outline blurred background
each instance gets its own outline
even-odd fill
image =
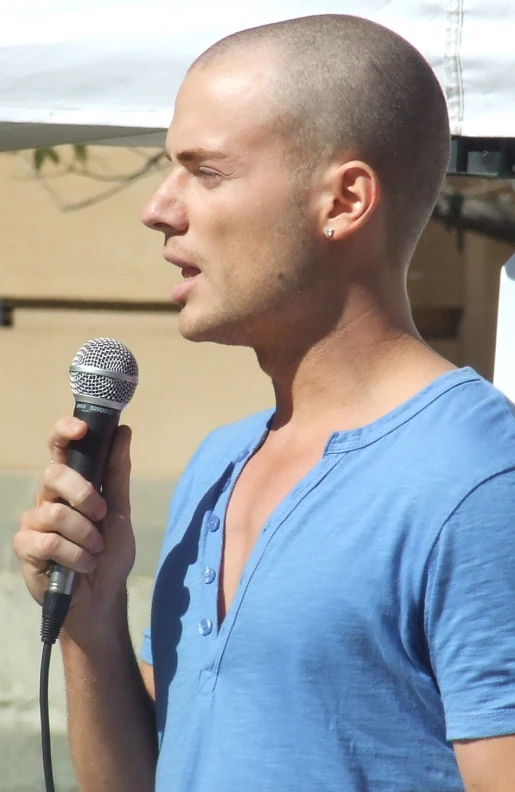
[[[26,593],[10,543],[21,513],[32,506],[37,477],[48,461],[45,438],[55,419],[74,410],[68,382],[68,367],[78,348],[91,337],[116,337],[132,350],[140,366],[140,386],[122,419],[133,427],[133,513],[138,545],[137,561],[130,581],[130,615],[134,645],[139,650],[142,629],[147,625],[153,576],[166,518],[168,502],[178,476],[198,443],[211,429],[272,404],[271,387],[248,350],[185,342],[177,332],[177,315],[167,297],[179,274],[161,258],[162,237],[147,230],[139,221],[140,207],[163,177],[164,162],[158,150],[72,146],[0,155],[0,380],[0,504],[0,619],[7,627],[0,650],[0,792],[25,792],[43,789],[39,737],[38,682],[40,651],[39,610]],[[508,226],[513,227],[513,189],[504,183],[468,178],[448,178],[438,220],[431,221],[419,245],[409,276],[409,287],[416,323],[427,342],[456,365],[473,367],[488,379],[492,379],[500,268],[513,253]],[[56,785],[61,792],[75,790],[66,743],[66,718],[59,650],[54,651],[50,696]],[[460,229],[463,203],[448,200],[457,194],[482,203],[484,216],[495,214],[488,235]]]

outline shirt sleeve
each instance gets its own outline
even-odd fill
[[[515,470],[506,470],[484,481],[464,498],[445,523],[429,559],[425,611],[425,627],[432,666],[441,695],[446,718],[446,735],[448,740],[475,739],[515,733]]]

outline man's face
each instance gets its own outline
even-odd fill
[[[295,185],[285,137],[276,131],[267,111],[267,89],[271,67],[249,58],[232,56],[210,66],[194,69],[186,78],[177,97],[174,116],[167,138],[167,151],[172,164],[170,173],[143,211],[143,223],[165,234],[164,258],[182,268],[184,280],[171,297],[182,306],[178,328],[187,339],[256,346],[289,324],[288,317],[299,316],[299,302],[307,298],[314,268],[308,200]]]

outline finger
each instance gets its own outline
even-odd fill
[[[123,425],[118,427],[104,477],[102,493],[108,505],[108,509],[127,516],[130,516],[130,478],[131,470],[130,447],[132,435],[130,427]]]
[[[103,539],[97,527],[89,520],[76,511],[65,504],[50,502],[45,502],[40,506],[26,512],[20,517],[20,531],[34,531],[42,533],[56,533],[93,554],[99,553],[103,548]]]
[[[36,504],[40,507],[45,501],[54,502],[61,498],[90,520],[97,521],[103,518],[106,512],[106,505],[104,499],[95,489],[92,484],[85,479],[77,472],[63,464],[52,464],[44,472],[39,483],[36,496]]]
[[[70,442],[82,438],[86,433],[88,428],[86,423],[74,417],[66,417],[59,419],[47,437],[47,443],[50,454],[50,461],[58,463],[65,464],[67,460],[68,448]]]
[[[56,533],[49,533],[34,531],[20,531],[14,536],[13,547],[22,565],[31,567],[37,572],[45,572],[51,561],[58,563],[67,568],[80,573],[88,573],[94,571],[96,564],[96,559],[87,551]]]

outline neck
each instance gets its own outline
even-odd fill
[[[292,332],[276,335],[273,345],[256,350],[260,366],[272,380],[276,399],[276,409],[272,429],[307,435],[354,428],[370,423],[408,399],[434,379],[454,367],[425,345],[414,326],[407,297],[388,310],[367,292],[355,290],[353,294],[349,292],[344,311],[329,332],[315,333],[316,322],[303,321],[303,327],[310,325],[311,337],[296,337],[292,344]],[[287,339],[281,343],[278,338]]]

